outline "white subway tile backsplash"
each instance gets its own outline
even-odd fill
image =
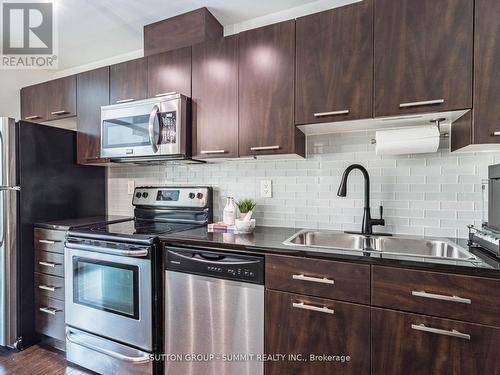
[[[237,160],[212,162],[204,165],[122,166],[110,168],[108,174],[108,210],[110,214],[132,215],[131,196],[127,194],[127,180],[134,180],[136,186],[169,184],[206,185],[214,186],[214,202],[215,218],[219,220],[227,196],[255,198],[258,204],[254,213],[260,225],[302,227],[336,230],[360,230],[363,212],[364,183],[361,173],[356,172],[349,177],[348,198],[339,198],[336,194],[344,169],[352,163],[362,164],[369,170],[371,181],[371,203],[373,217],[378,217],[378,204],[384,205],[385,227],[375,227],[379,231],[416,235],[463,237],[467,235],[466,224],[480,223],[482,216],[482,199],[481,180],[487,179],[487,166],[500,161],[500,153],[450,154],[447,140],[443,141],[440,150],[434,154],[390,156],[378,156],[369,141],[375,136],[372,132],[308,136],[308,157],[304,160]],[[260,183],[261,179],[271,179],[273,184],[273,198],[260,198]]]

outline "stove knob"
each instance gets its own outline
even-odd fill
[[[137,197],[135,198],[140,198],[141,197],[141,193],[139,192],[137,192],[135,196]]]
[[[145,198],[149,197],[148,196],[148,194],[149,193],[146,192],[142,193],[142,197]]]
[[[196,197],[199,199],[202,199],[203,198],[203,194],[201,193],[197,193]]]
[[[190,199],[194,199],[195,198],[195,194],[192,192],[190,193],[188,194],[190,195],[188,195]]]

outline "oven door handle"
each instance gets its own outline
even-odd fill
[[[158,105],[154,105],[149,118],[149,137],[152,148],[154,153],[158,153],[158,137],[159,136],[155,137],[155,121],[158,117],[159,109]],[[160,129],[158,129],[159,133]]]
[[[152,361],[149,354],[144,356],[134,357],[126,356],[122,354],[103,348],[97,346],[87,342],[80,340],[76,338],[76,334],[68,330],[66,333],[66,339],[72,343],[100,353],[121,361],[130,363],[135,364],[142,364],[147,363]]]
[[[90,245],[86,244],[80,244],[68,241],[66,243],[66,247],[70,249],[84,250],[113,255],[132,257],[147,257],[149,254],[149,249],[131,250],[127,250],[115,249],[99,246]]]

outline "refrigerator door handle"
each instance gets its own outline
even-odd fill
[[[21,187],[19,186],[0,186],[0,191],[20,191],[21,189]]]

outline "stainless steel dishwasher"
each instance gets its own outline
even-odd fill
[[[172,375],[256,375],[263,374],[263,363],[258,356],[264,353],[264,261],[263,257],[194,249],[167,247],[167,254],[165,270],[165,374]]]

